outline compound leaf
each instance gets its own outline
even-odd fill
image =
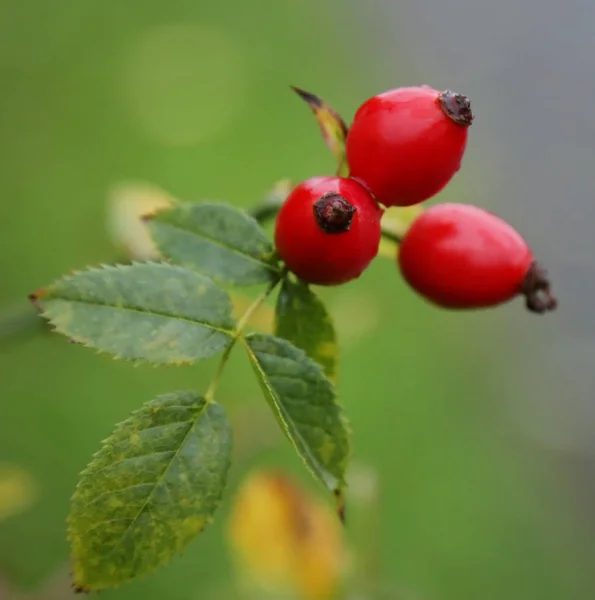
[[[321,367],[288,341],[271,335],[263,334],[251,334],[245,337],[245,343],[251,363],[256,373],[266,398],[283,430],[308,468],[333,493],[338,494],[344,486],[344,477],[350,450],[349,431],[341,409],[336,400],[334,386],[325,376]]]
[[[323,100],[317,96],[311,93],[297,87],[291,86],[293,91],[299,95],[301,99],[307,103],[315,117],[320,128],[324,141],[333,154],[337,162],[337,175],[344,176],[348,176],[348,166],[347,166],[345,145],[348,132],[348,128],[345,122],[340,115]]]
[[[122,359],[151,362],[157,364],[188,364],[194,361],[212,356],[223,350],[231,341],[230,332],[234,327],[230,297],[209,279],[193,271],[175,265],[155,263],[134,263],[126,266],[119,265],[94,268],[65,277],[33,295],[33,299],[56,330],[75,341]]]
[[[309,357],[322,366],[327,376],[331,379],[335,379],[337,370],[338,348],[334,327],[330,316],[324,304],[314,293],[307,284],[300,281],[294,282],[286,277],[277,300],[275,315],[275,334],[279,337],[289,340],[293,345],[303,350]]]
[[[114,587],[122,583],[148,574],[168,562],[186,546],[212,519],[213,514],[220,503],[230,462],[232,435],[229,423],[221,405],[204,400],[188,390],[159,395],[118,425],[83,472],[72,499],[71,511],[68,520],[68,530],[72,553],[74,584],[77,589],[90,591]]]
[[[153,238],[162,255],[173,262],[192,268],[222,283],[238,285],[248,285],[268,282],[279,270],[272,246],[268,238],[256,220],[240,209],[221,203],[194,202],[182,203],[146,217]]]

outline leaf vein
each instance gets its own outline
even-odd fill
[[[161,474],[158,480],[153,484],[153,488],[149,494],[133,519],[109,553],[109,556],[113,555],[136,522],[146,509],[154,494],[159,482],[163,480],[175,459],[178,457],[180,450],[184,445],[193,430],[194,426],[198,421],[203,412],[208,405],[205,403],[197,413],[192,425],[186,434]]]
[[[152,316],[156,316],[176,320],[187,323],[204,327],[213,330],[211,333],[218,332],[229,336],[233,333],[231,329],[225,329],[206,321],[162,312],[153,310],[145,310],[138,307],[124,306],[96,301],[89,301],[78,299],[74,299],[63,297],[57,297],[56,299],[64,300],[69,302],[115,309]]]
[[[275,273],[280,273],[279,268],[265,261],[260,258],[228,244],[219,239],[210,236],[203,231],[186,228],[176,224],[163,222],[159,222],[161,226],[165,225],[178,230],[195,235],[223,249],[266,268]]]

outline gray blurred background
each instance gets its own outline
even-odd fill
[[[494,211],[511,221],[522,231],[551,272],[562,307],[555,319],[534,321],[514,313],[515,338],[505,342],[516,357],[515,388],[503,396],[504,408],[522,433],[545,448],[560,454],[586,496],[585,507],[592,506],[595,492],[593,462],[595,451],[595,370],[590,367],[595,347],[595,317],[591,314],[595,295],[595,241],[591,231],[595,220],[594,184],[595,128],[593,58],[595,54],[595,4],[582,0],[557,3],[531,1],[493,3],[476,0],[379,2],[349,2],[364,29],[366,42],[372,37],[374,50],[387,63],[405,53],[414,60],[417,83],[431,81],[435,87],[452,87],[472,97],[479,125],[473,129],[465,173],[469,186],[468,200]],[[376,76],[378,90],[390,85],[390,68]]]

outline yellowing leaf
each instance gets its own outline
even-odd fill
[[[144,405],[116,427],[82,473],[73,497],[68,522],[68,535],[72,549],[71,555],[75,586],[80,589],[98,590],[116,587],[125,582],[147,575],[167,563],[210,523],[221,500],[229,469],[232,440],[231,428],[222,406],[190,391],[179,391],[161,395]]]
[[[283,283],[276,305],[275,324],[275,334],[279,337],[286,339],[302,350],[313,360],[322,366],[325,373],[332,381],[336,381],[339,349],[336,340],[336,336],[332,318],[325,305],[305,283],[298,281],[294,282],[286,277]]]
[[[311,93],[296,87],[292,86],[293,91],[297,93],[308,105],[315,116],[320,128],[324,141],[333,154],[337,162],[337,175],[344,176],[348,175],[348,170],[345,152],[345,142],[348,132],[348,128],[345,122],[340,115],[323,100],[317,96]]]
[[[224,350],[231,342],[231,331],[234,327],[229,296],[209,279],[191,270],[165,263],[135,263],[125,266],[119,265],[88,269],[66,276],[32,295],[32,299],[57,332],[68,336],[75,341],[122,359],[157,364],[188,364],[200,359],[208,358]]]
[[[294,183],[290,179],[286,178],[278,181],[272,186],[267,195],[266,202],[272,204],[282,204],[287,197],[291,192],[294,187]]]
[[[259,223],[263,223],[276,216],[287,197],[293,189],[294,185],[290,179],[284,179],[276,182],[268,192],[265,197],[261,205],[250,211],[251,216]]]
[[[107,228],[114,244],[125,251],[128,257],[134,260],[153,260],[159,258],[159,252],[151,237],[146,223],[142,221],[143,216],[174,205],[177,201],[166,192],[155,185],[143,182],[117,183],[109,192],[108,201]]]
[[[357,344],[363,338],[381,326],[381,302],[377,295],[369,291],[353,288],[336,295],[333,299],[329,309],[330,314],[332,314],[336,325],[337,335],[340,347],[344,350]],[[392,252],[394,253],[394,244]]]
[[[244,345],[265,397],[283,431],[308,469],[336,498],[340,517],[344,511],[342,492],[345,484],[344,477],[350,453],[350,430],[342,408],[337,401],[335,387],[324,374],[321,366],[308,357],[303,350],[296,347],[286,340],[270,335],[252,333],[244,338]]]
[[[26,511],[35,503],[38,494],[37,487],[30,473],[19,467],[12,465],[4,464],[0,464],[0,521],[7,519]]]
[[[396,234],[402,236],[417,217],[425,210],[419,204],[414,206],[404,207],[389,207],[384,213],[382,219],[382,227]]]
[[[343,580],[347,558],[347,549],[339,523],[329,506],[311,496],[285,475],[275,471],[262,471],[251,475],[245,481],[235,499],[228,529],[229,541],[244,574],[252,584],[264,591],[280,594],[293,594],[305,600],[326,600],[334,597]]]
[[[420,204],[408,207],[391,207],[386,210],[382,218],[382,227],[383,231],[398,239],[403,237],[409,227],[418,216],[424,211]],[[378,255],[390,259],[395,259],[398,251],[398,245],[393,241],[383,237],[380,244]]]
[[[253,313],[248,323],[253,328],[264,333],[272,333],[274,327],[275,315],[274,308],[268,305],[262,305],[257,311]],[[230,294],[233,310],[233,316],[238,320],[244,314],[253,303],[254,299],[245,294],[234,292]]]

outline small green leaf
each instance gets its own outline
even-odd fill
[[[130,580],[147,575],[168,562],[186,546],[210,521],[221,500],[227,477],[232,443],[232,432],[223,408],[187,390],[162,395],[147,403],[116,428],[83,472],[72,499],[71,511],[68,520],[68,531],[71,544],[75,587],[80,589],[97,590],[114,587]]]
[[[344,477],[350,449],[349,432],[341,408],[337,403],[333,384],[325,377],[321,367],[288,341],[274,336],[263,334],[251,334],[245,337],[245,346],[264,393],[283,430],[309,469],[334,494],[344,486]]]
[[[323,303],[306,284],[300,281],[293,282],[286,278],[278,297],[275,316],[275,334],[279,337],[289,340],[292,344],[301,349],[312,359],[322,365],[327,376],[332,380],[336,377],[338,354],[338,347],[332,320]]]
[[[279,272],[271,243],[256,220],[240,209],[221,203],[194,202],[180,204],[147,217],[152,236],[162,254],[171,261],[194,269],[219,282],[238,285],[248,285],[268,282],[274,274]]]
[[[324,141],[333,154],[337,162],[337,175],[342,176],[348,176],[348,168],[346,158],[345,143],[348,132],[348,128],[345,122],[340,115],[323,100],[317,96],[311,93],[291,85],[292,90],[300,96],[308,105],[315,116],[319,125]]]
[[[234,326],[231,315],[232,307],[228,294],[219,288],[208,278],[179,266],[156,263],[135,263],[126,266],[118,265],[91,269],[65,277],[33,295],[33,299],[56,330],[75,341],[113,355],[117,358],[163,364],[186,364],[215,355],[226,348],[231,340],[230,333]]]

